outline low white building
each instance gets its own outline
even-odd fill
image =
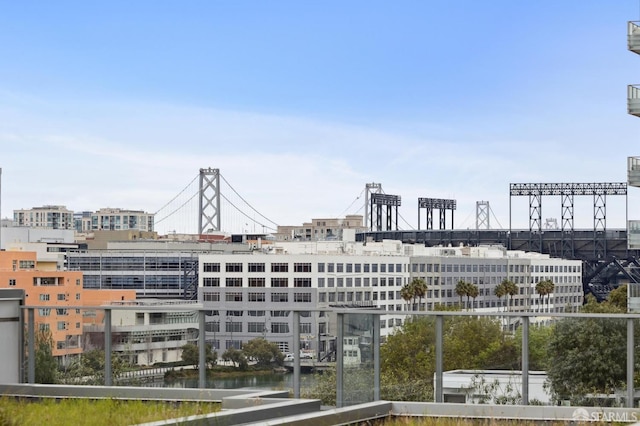
[[[159,300],[147,299],[143,300],[115,302],[109,305],[112,309],[112,351],[125,359],[133,365],[148,366],[160,362],[173,362],[181,360],[183,346],[189,343],[197,343],[199,322],[198,315],[198,309],[202,308],[202,304],[181,300]],[[104,341],[104,320],[99,324],[84,326],[85,338],[92,346],[102,348]]]
[[[443,402],[455,403],[518,404],[522,404],[522,371],[496,370],[453,370],[443,372]],[[546,371],[528,371],[528,398],[530,403],[534,402],[545,405],[550,405],[552,401],[550,393],[544,385],[547,379]]]

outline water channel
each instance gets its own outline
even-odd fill
[[[206,384],[206,388],[225,389],[235,389],[246,388],[257,389],[280,390],[293,390],[293,379],[294,375],[290,373],[271,373],[269,374],[251,375],[231,377],[208,378]],[[198,388],[198,378],[186,378],[184,379],[178,379],[170,382],[160,381],[148,383],[144,386],[157,387],[188,388]],[[302,394],[316,385],[317,379],[314,374],[300,374],[300,387]]]

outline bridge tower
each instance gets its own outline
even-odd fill
[[[369,217],[369,212],[372,194],[383,194],[382,185],[379,183],[367,183],[365,187],[365,210],[364,212],[365,228],[370,231],[374,231],[373,221]]]
[[[211,231],[221,231],[220,206],[220,174],[218,169],[206,168],[208,169],[200,169],[199,176],[199,209],[198,230],[199,234],[204,234]]]
[[[489,201],[476,201],[476,223],[475,230],[482,229],[490,229],[490,206]]]

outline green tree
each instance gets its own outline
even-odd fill
[[[405,301],[407,305],[407,309],[409,308],[411,300],[414,298],[413,293],[409,284],[405,284],[401,289],[400,292],[401,298]]]
[[[608,315],[626,312],[620,307],[608,302],[599,303],[589,294],[586,305],[582,308],[582,312],[603,314],[601,318],[565,318],[554,325],[549,345],[549,362],[547,371],[552,394],[556,400],[569,400],[574,404],[588,405],[592,403],[584,397],[588,394],[610,394],[625,387],[626,373],[626,320],[612,318]],[[635,339],[640,338],[637,325]],[[604,404],[613,402],[608,400],[598,402]],[[636,355],[635,363],[639,363]]]
[[[187,364],[192,366],[197,369],[199,365],[199,350],[198,346],[192,343],[186,343],[182,348],[181,359]]]
[[[84,384],[97,385],[104,385],[105,381],[104,373],[105,363],[105,350],[95,349],[83,352],[80,357],[74,360],[66,370],[63,379],[64,383],[76,383],[80,378]],[[116,353],[111,354],[112,377],[117,378],[129,366]]]
[[[420,310],[421,300],[426,296],[427,292],[427,285],[424,279],[419,278],[415,278],[411,281],[411,285],[413,292],[413,294],[418,301],[418,310]]]
[[[189,343],[182,346],[182,350],[181,359],[186,363],[193,366],[195,369],[199,368],[199,360],[200,356],[199,351],[199,346],[193,343]],[[205,363],[208,369],[215,366],[217,361],[217,353],[212,350],[212,346],[210,344],[206,344],[205,349]]]
[[[628,308],[627,302],[628,304],[627,291],[627,285],[625,284],[611,291],[608,296],[607,300],[610,304],[619,308],[626,313]]]
[[[536,284],[535,289],[539,296],[540,302],[541,310],[544,311],[544,297],[547,296],[547,311],[551,310],[550,309],[550,294],[555,290],[555,284],[550,280],[542,280]]]
[[[232,346],[223,353],[222,358],[225,361],[232,361],[233,365],[241,370],[245,370],[248,368],[248,364],[247,359],[245,355],[242,350],[239,350]]]
[[[506,296],[506,291],[504,283],[504,280],[503,282],[497,285],[496,286],[494,289],[494,295],[498,297],[499,301],[499,305],[501,305],[501,298],[504,296]]]
[[[247,358],[255,360],[258,366],[264,367],[269,366],[273,362],[279,365],[282,365],[284,356],[276,343],[270,342],[263,338],[255,338],[243,345],[242,351]]]
[[[529,351],[529,369],[532,370],[546,371],[549,364],[549,346],[553,330],[553,326],[537,325],[532,325],[529,329],[529,339],[528,343]],[[515,335],[515,341],[518,345],[518,356],[521,360],[522,345],[521,347],[522,337],[522,328],[517,328]]]
[[[459,280],[456,285],[455,290],[455,294],[459,296],[459,301],[461,309],[464,309],[462,302],[462,298],[463,296],[467,296],[468,292],[468,283],[462,280]]]
[[[509,302],[508,306],[512,306],[513,304],[513,296],[514,296],[519,293],[518,292],[518,288],[516,284],[512,281],[507,279],[504,279],[501,284],[504,288],[505,295],[509,295]]]
[[[471,284],[470,283],[467,295],[468,299],[470,296],[473,300],[473,302],[472,309],[475,304],[475,299],[478,297],[479,293],[479,289],[477,285]]]
[[[41,330],[36,333],[35,340],[35,382],[42,384],[53,384],[58,383],[59,377],[58,364],[52,353],[53,344],[53,340],[50,330],[45,331]]]
[[[381,398],[388,399],[414,401],[433,399],[433,375],[435,371],[435,320],[432,316],[408,319],[404,324],[388,337],[386,343],[381,346]],[[490,368],[511,369],[519,367],[517,349],[513,338],[505,338],[499,320],[485,317],[478,318],[470,317],[446,317],[444,321],[443,334],[444,370],[464,368]]]

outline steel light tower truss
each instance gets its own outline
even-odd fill
[[[395,217],[396,231],[398,228],[398,208],[401,204],[401,196],[377,193],[371,194],[370,208],[370,223],[375,226],[374,231],[381,231],[392,230],[393,222],[393,213],[395,210]],[[386,223],[383,227],[383,213],[385,214]]]
[[[200,169],[199,178],[199,215],[198,226],[199,234],[204,234],[210,231],[221,231],[220,200],[220,176],[219,169],[214,169],[208,168],[206,169]]]
[[[446,211],[451,210],[451,229],[454,229],[454,221],[453,212],[456,208],[457,201],[450,199],[428,198],[421,198],[418,199],[418,229],[421,230],[420,223],[421,209],[426,209],[426,230],[433,230],[433,210],[439,210],[439,229],[443,230],[446,229]]]
[[[511,183],[510,188],[510,205],[509,209],[510,223],[509,227],[511,232],[511,196],[529,196],[529,250],[542,253],[542,196],[561,196],[561,203],[562,257],[573,258],[575,250],[574,245],[574,196],[593,196],[594,250],[594,259],[603,259],[607,256],[606,233],[606,195],[622,195],[627,196],[627,183]]]
[[[482,229],[490,229],[490,206],[489,201],[476,201],[476,223],[475,230]]]

